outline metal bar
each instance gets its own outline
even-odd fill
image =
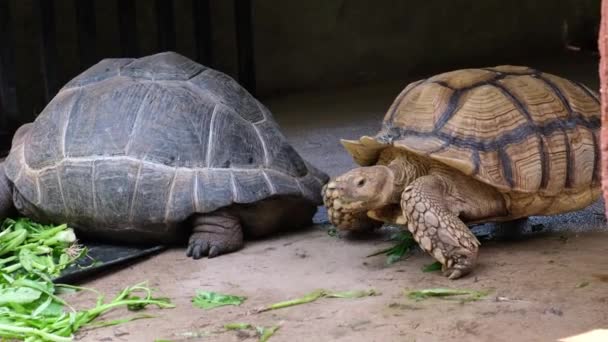
[[[175,20],[173,4],[172,0],[156,0],[156,14],[158,26],[158,46],[161,51],[175,50],[176,42],[176,37]]]
[[[601,5],[601,20],[598,40],[598,44],[600,55],[599,67],[600,85],[601,120],[602,122],[600,137],[601,147],[601,174],[602,187],[604,200],[608,203],[608,130],[608,0],[602,0]],[[605,212],[608,216],[608,206],[604,205]]]
[[[196,56],[197,62],[201,63],[207,66],[212,66],[212,31],[209,0],[192,0],[193,18],[195,42]]]
[[[80,68],[83,70],[96,63],[97,54],[96,43],[97,34],[96,29],[96,25],[94,5],[94,0],[75,0],[76,12],[76,19],[78,30],[78,39],[80,59]]]
[[[134,58],[139,56],[139,48],[137,38],[137,21],[135,0],[116,0],[117,2],[120,46],[123,57],[130,57]]]
[[[16,92],[16,81],[15,45],[15,34],[13,18],[11,16],[11,9],[9,5],[9,1],[0,1],[0,41],[2,44],[2,48],[0,48],[0,119],[3,127],[7,127],[7,123],[16,119],[18,108]]]
[[[252,5],[251,0],[234,0],[235,16],[237,53],[238,61],[238,75],[239,83],[248,90],[255,97],[256,89],[255,70],[252,21]]]
[[[57,42],[55,20],[55,10],[53,1],[43,0],[38,0],[37,5],[39,6],[41,22],[41,33],[40,37],[41,49],[41,53],[40,58],[44,89],[45,101],[48,102],[53,98],[58,90],[58,73],[57,69],[58,65],[57,60]]]

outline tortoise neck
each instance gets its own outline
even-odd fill
[[[400,201],[401,195],[405,188],[416,179],[428,174],[429,166],[427,162],[422,158],[409,152],[400,151],[400,153],[394,155],[394,158],[386,165],[393,173],[394,178],[393,183],[393,189],[391,199],[391,203],[399,203]]]

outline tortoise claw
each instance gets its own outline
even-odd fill
[[[202,258],[208,252],[209,248],[209,244],[207,241],[199,239],[193,239],[190,243],[186,252],[187,257],[191,257],[196,260]]]
[[[212,258],[218,256],[220,253],[220,249],[216,246],[211,246],[210,250],[209,248],[208,258]]]

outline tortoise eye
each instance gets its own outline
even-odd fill
[[[365,185],[365,179],[363,178],[361,178],[356,181],[356,185],[359,187],[361,187]]]

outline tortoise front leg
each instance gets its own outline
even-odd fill
[[[437,175],[428,175],[417,179],[405,189],[402,195],[401,205],[408,224],[408,228],[419,245],[441,263],[444,275],[452,279],[457,279],[471,272],[476,265],[480,243],[460,217],[465,217],[470,220],[488,217],[504,215],[506,211],[503,198],[494,190],[480,183],[464,178],[450,178]]]
[[[223,254],[235,251],[243,247],[244,242],[243,237],[243,233],[240,221],[237,217],[224,212],[219,212],[206,215],[198,215],[193,220],[193,231],[190,237],[186,255],[195,259],[199,259],[206,255],[210,258]]]
[[[9,181],[5,174],[4,167],[4,162],[0,162],[0,221],[9,216],[14,210],[12,195],[12,189],[10,185]]]

